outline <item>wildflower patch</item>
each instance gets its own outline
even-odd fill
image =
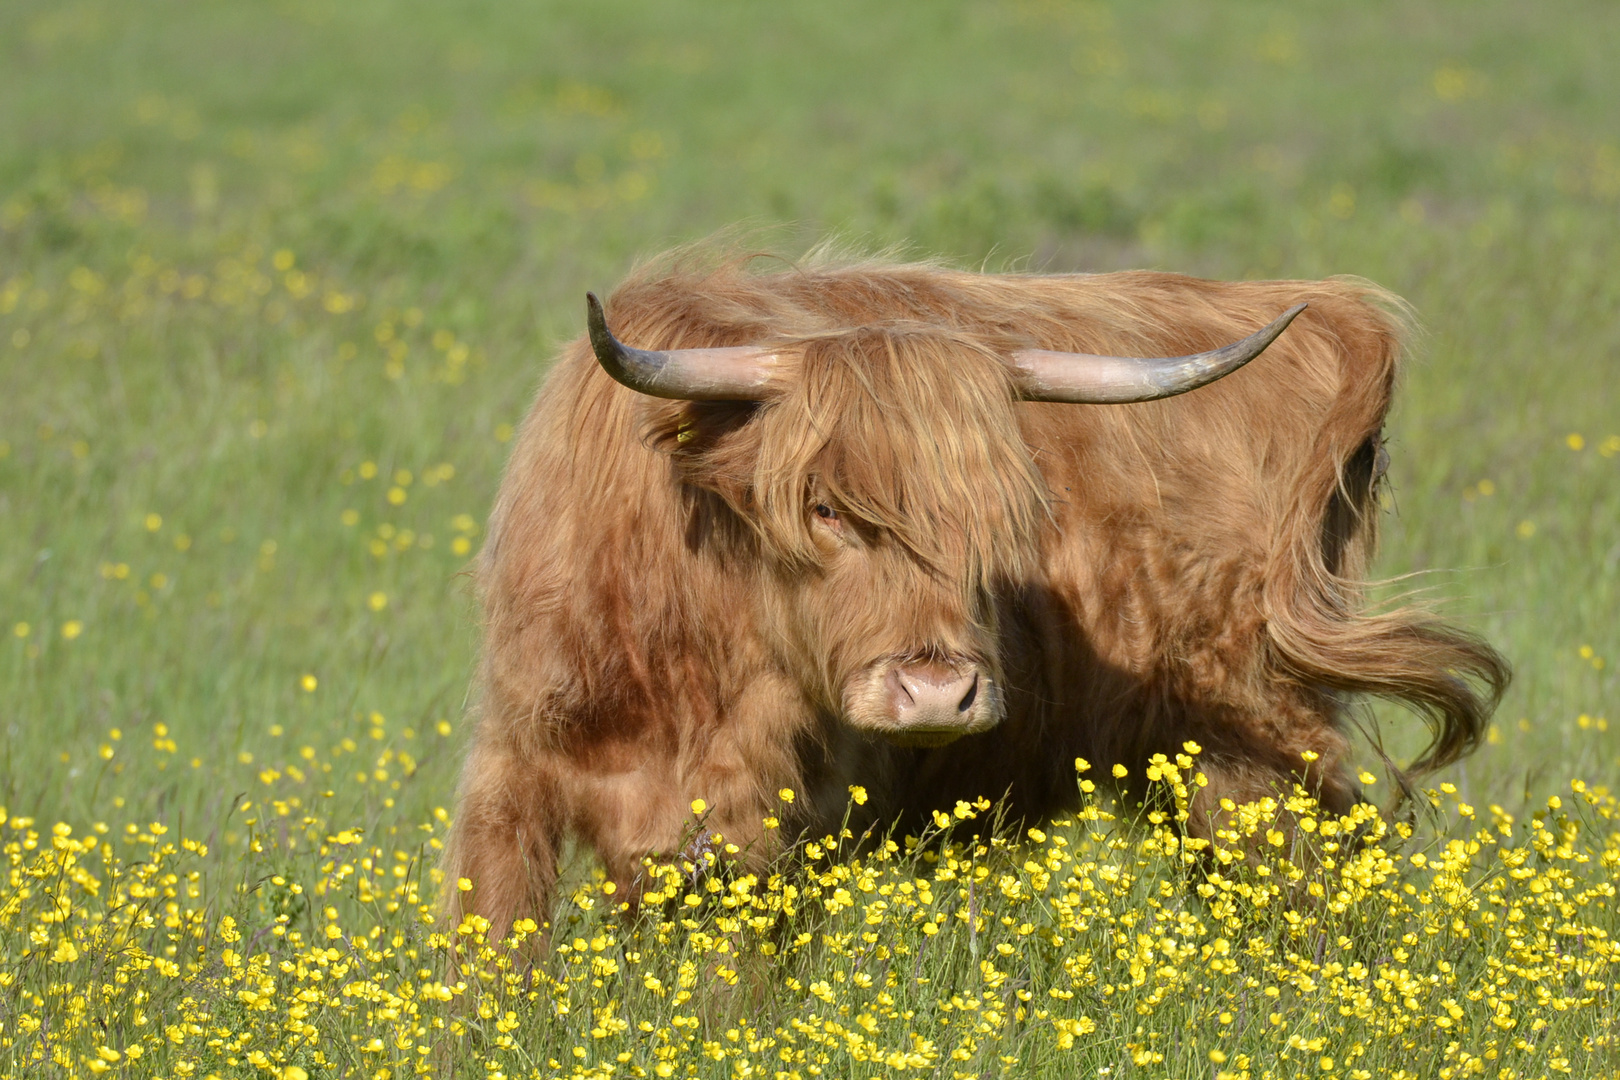
[[[1388,822],[1369,806],[1330,818],[1304,793],[1239,808],[1214,847],[1178,829],[1200,777],[1190,754],[1153,765],[1168,808],[1127,823],[1089,794],[1080,812],[1016,836],[993,830],[990,802],[960,803],[922,837],[827,836],[799,846],[766,874],[730,872],[716,842],[689,858],[646,867],[648,888],[635,911],[596,872],[579,880],[549,926],[522,919],[505,941],[489,941],[486,920],[436,924],[438,818],[387,837],[291,811],[287,796],[250,820],[242,853],[225,858],[161,825],[76,828],[4,818],[7,876],[0,894],[0,981],[14,1005],[0,1021],[0,1059],[7,1075],[97,1075],[119,1067],[143,1075],[634,1077],[1100,1075],[1410,1077],[1549,1077],[1612,1055],[1620,840],[1614,798],[1578,782],[1525,822],[1453,801],[1420,829]]]

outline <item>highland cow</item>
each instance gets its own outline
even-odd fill
[[[960,798],[1003,797],[1015,818],[1042,819],[1076,805],[1075,757],[1131,768],[1195,739],[1209,784],[1196,792],[1187,829],[1211,837],[1223,797],[1241,802],[1307,785],[1330,811],[1346,811],[1359,795],[1347,772],[1346,716],[1357,694],[1401,700],[1430,722],[1434,741],[1416,768],[1437,766],[1472,748],[1508,674],[1490,647],[1414,608],[1368,612],[1360,600],[1386,460],[1380,437],[1402,350],[1401,304],[1362,280],[1217,283],[1164,273],[1040,276],[971,274],[918,265],[840,264],[755,273],[741,262],[642,272],[589,312],[590,334],[565,348],[521,428],[477,564],[485,638],[473,740],[464,769],[445,871],[474,883],[469,895],[451,889],[453,918],[471,910],[503,936],[516,917],[546,918],[560,846],[571,835],[596,850],[621,895],[633,900],[645,856],[678,851],[698,797],[709,807],[702,824],[760,861],[787,835],[838,827],[852,783],[872,793],[861,814],[900,825]]]

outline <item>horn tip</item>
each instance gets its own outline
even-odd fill
[[[586,292],[587,307],[587,336],[600,363],[607,364],[610,358],[618,356],[622,351],[616,339],[608,328],[602,306],[596,295],[590,291]]]
[[[1301,302],[1289,308],[1280,315],[1266,328],[1259,332],[1263,334],[1271,332],[1273,337],[1283,331],[1293,322],[1295,318],[1309,307],[1309,302]]]

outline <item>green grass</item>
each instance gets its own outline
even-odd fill
[[[790,256],[828,235],[994,269],[1100,270],[1146,265],[1219,277],[1363,274],[1409,298],[1425,325],[1392,422],[1394,507],[1377,572],[1406,575],[1505,652],[1517,674],[1486,747],[1445,774],[1467,801],[1520,814],[1575,778],[1615,786],[1620,587],[1620,136],[1614,125],[1620,9],[1601,3],[941,3],[927,6],[684,4],[45,4],[22,0],[0,7],[0,807],[44,821],[167,821],[228,851],[245,836],[230,806],[310,745],[325,763],[357,746],[408,752],[413,768],[334,788],[330,817],[382,829],[419,822],[450,801],[477,632],[456,538],[489,507],[510,434],[558,344],[581,332],[583,291],[610,287],[638,257],[736,225],[763,230],[752,241]],[[1421,744],[1415,721],[1381,712],[1397,757]],[[386,496],[399,469],[414,474],[401,505]]]

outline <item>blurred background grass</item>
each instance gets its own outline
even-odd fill
[[[1220,277],[1364,274],[1411,299],[1425,326],[1393,423],[1393,503],[1380,574],[1442,569],[1417,581],[1511,656],[1518,676],[1485,748],[1450,774],[1470,801],[1515,807],[1578,776],[1600,783],[1620,773],[1614,731],[1620,524],[1620,76],[1605,45],[1620,38],[1620,8],[1605,3],[1191,3],[943,2],[926,5],[678,3],[14,3],[0,8],[0,805],[45,817],[218,816],[267,764],[297,762],[305,745],[357,761],[357,815],[415,821],[449,800],[477,635],[463,570],[517,423],[554,349],[581,329],[581,292],[611,286],[638,257],[742,223],[787,257],[830,235],[992,269],[1099,270],[1148,266]],[[1387,717],[1391,748],[1409,754],[1420,742],[1416,721]],[[410,760],[378,780],[369,760],[385,746]]]

